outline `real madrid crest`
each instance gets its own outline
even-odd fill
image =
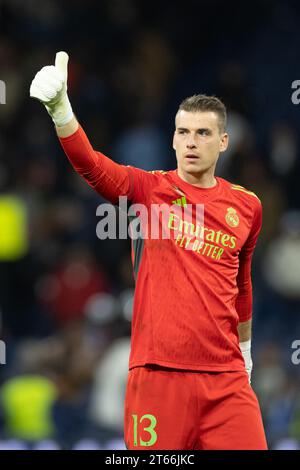
[[[227,213],[225,217],[225,219],[228,225],[232,227],[237,227],[239,224],[239,218],[237,214],[235,209],[231,207],[230,207],[228,208],[227,209]]]

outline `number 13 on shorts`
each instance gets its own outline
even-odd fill
[[[155,430],[157,423],[156,417],[151,414],[145,414],[140,417],[136,414],[132,414],[133,438],[133,443],[134,447],[140,446],[151,447],[156,443],[157,439],[157,434]],[[144,438],[146,432],[149,438],[146,440],[142,439],[141,434]]]

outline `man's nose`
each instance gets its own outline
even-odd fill
[[[190,137],[188,140],[186,146],[187,144],[187,148],[191,149],[196,147],[196,144],[193,137]]]

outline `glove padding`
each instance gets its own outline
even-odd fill
[[[73,112],[67,94],[68,60],[69,58],[66,52],[61,51],[56,54],[55,65],[45,66],[35,75],[30,87],[30,96],[38,100],[43,103],[56,126],[59,127],[66,125],[73,117]]]

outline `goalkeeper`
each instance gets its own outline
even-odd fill
[[[221,449],[266,449],[267,445],[258,401],[250,384],[252,367],[251,350],[252,296],[251,261],[262,223],[262,209],[260,200],[253,192],[215,176],[215,167],[220,154],[226,150],[228,143],[225,106],[218,98],[204,95],[196,95],[185,99],[180,105],[176,116],[173,143],[177,161],[177,170],[147,172],[137,168],[117,164],[100,152],[94,150],[74,115],[67,94],[67,53],[58,52],[54,65],[43,67],[36,75],[31,84],[30,95],[44,104],[53,121],[62,146],[74,169],[100,194],[115,205],[120,196],[126,196],[131,203],[140,203],[150,209],[154,203],[191,207],[191,217],[194,222],[196,205],[202,204],[205,210],[202,227],[192,223],[188,224],[174,214],[168,219],[168,227],[174,236],[167,239],[140,238],[134,241],[132,248],[133,267],[136,283],[133,312],[131,346],[124,418],[125,440],[128,449]]]

